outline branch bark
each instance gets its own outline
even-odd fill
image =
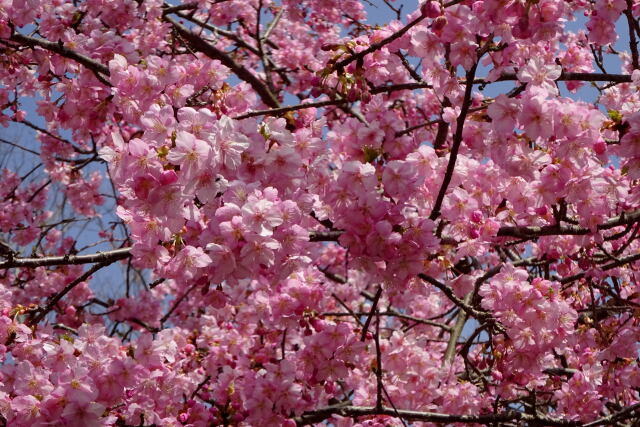
[[[75,265],[102,262],[107,262],[111,263],[126,258],[130,256],[131,248],[127,247],[109,251],[99,252],[93,254],[81,255],[68,255],[51,257],[29,258],[15,258],[11,260],[0,263],[0,270],[12,268],[33,268],[45,266],[60,265]]]
[[[110,73],[108,67],[86,56],[66,47],[60,42],[57,43],[42,39],[24,35],[14,32],[11,36],[9,40],[28,47],[39,47],[75,61],[92,71],[101,82],[109,86],[112,86],[101,74],[109,77]]]
[[[53,308],[62,298],[76,286],[89,278],[92,274],[116,261],[114,260],[108,260],[96,264],[79,277],[68,284],[59,292],[51,297],[47,304],[43,307],[36,309],[33,317],[26,322],[30,326],[38,324]]]
[[[504,237],[530,238],[535,237],[555,235],[584,235],[592,233],[591,229],[574,225],[567,224],[567,225],[556,224],[545,226],[506,226],[499,229],[497,236]],[[619,226],[632,224],[640,221],[640,209],[629,213],[623,213],[620,215],[612,218],[597,226],[597,230],[602,231],[610,229]]]
[[[343,405],[336,405],[308,412],[294,419],[298,426],[302,426],[321,422],[335,414],[348,417],[356,417],[378,415],[385,415],[413,421],[419,421],[441,423],[475,423],[480,424],[503,423],[511,421],[520,421],[531,422],[548,426],[579,426],[583,424],[578,421],[557,419],[514,411],[509,411],[497,414],[473,415],[461,415],[405,410],[384,407],[380,408]]]
[[[420,22],[425,19],[425,16],[421,15],[406,25],[401,29],[388,37],[378,42],[373,44],[368,48],[350,56],[340,61],[334,65],[333,69],[340,69],[350,64],[350,63],[378,50],[404,35],[407,31]]]
[[[267,106],[274,108],[280,108],[279,103],[275,96],[260,79],[244,67],[238,64],[225,52],[212,45],[191,31],[168,16],[162,17],[166,22],[170,23],[179,34],[183,38],[190,44],[192,48],[204,54],[211,59],[218,60],[236,74],[238,78],[248,83],[256,92]]]
[[[465,88],[465,92],[463,102],[460,113],[457,119],[455,133],[453,137],[453,141],[448,163],[444,178],[432,211],[429,219],[434,220],[439,217],[442,203],[448,187],[451,181],[455,168],[458,153],[462,140],[462,135],[466,119],[471,103],[471,96],[473,87],[473,83],[477,66],[477,61],[466,74],[467,83]]]

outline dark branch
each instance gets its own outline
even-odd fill
[[[32,268],[44,266],[61,265],[74,265],[101,262],[106,262],[111,263],[126,258],[130,256],[131,248],[127,247],[103,252],[98,252],[93,254],[81,255],[68,255],[51,257],[29,258],[18,258],[0,263],[0,270],[4,269],[21,267]]]
[[[164,4],[163,7],[163,16],[166,15],[177,12],[185,10],[195,10],[199,7],[197,2],[189,2],[191,3],[187,3],[174,6],[169,6],[168,4]]]
[[[504,237],[530,238],[534,237],[556,235],[586,235],[593,232],[588,228],[568,224],[564,225],[556,224],[557,225],[539,226],[504,226],[499,229],[497,236]],[[597,226],[597,230],[601,231],[613,228],[619,226],[632,224],[640,221],[640,210],[628,213],[624,213],[609,220]]]
[[[510,411],[498,414],[474,415],[462,415],[446,414],[431,412],[422,412],[389,408],[385,407],[378,409],[374,407],[367,407],[336,405],[324,408],[314,411],[306,412],[302,416],[295,418],[298,426],[318,423],[334,415],[338,415],[350,417],[356,417],[376,415],[385,415],[393,417],[399,417],[408,420],[441,423],[475,423],[480,424],[503,423],[511,421],[522,421],[535,423],[539,425],[552,426],[579,426],[583,424],[579,422],[571,420],[560,420],[538,415],[527,414],[515,411]]]
[[[464,125],[471,103],[471,97],[473,86],[470,82],[474,79],[477,66],[477,61],[466,74],[467,83],[465,90],[464,97],[460,113],[457,119],[455,133],[453,137],[453,141],[451,151],[449,156],[449,160],[443,181],[430,216],[431,221],[437,219],[440,214],[440,209],[445,195],[452,178],[455,168],[458,152],[462,141]]]
[[[333,69],[340,69],[350,64],[350,63],[378,50],[397,39],[404,35],[407,31],[420,22],[426,17],[421,15],[403,27],[403,28],[384,39],[379,42],[373,44],[368,48],[350,56],[342,60],[334,65]]]
[[[10,40],[25,46],[34,47],[40,47],[44,49],[58,54],[64,57],[74,60],[92,71],[101,82],[111,87],[111,85],[101,74],[108,76],[110,75],[108,67],[90,58],[71,49],[66,48],[62,43],[58,43],[38,38],[23,35],[19,33],[13,33],[10,38]]]
[[[275,96],[262,81],[247,69],[237,63],[225,52],[212,45],[190,30],[166,15],[163,19],[172,25],[179,34],[182,37],[196,50],[204,54],[211,59],[218,60],[236,74],[238,78],[248,83],[256,92],[265,104],[273,108],[279,108],[280,106]]]
[[[85,272],[85,273],[68,284],[59,292],[50,298],[46,306],[37,309],[34,313],[34,317],[28,320],[26,324],[34,325],[40,322],[53,308],[62,298],[76,286],[88,279],[92,274],[116,261],[114,260],[106,260],[95,265]]]
[[[251,111],[246,113],[239,116],[234,117],[234,119],[239,120],[264,115],[269,116],[280,115],[287,112],[300,110],[304,109],[328,106],[333,105],[339,105],[348,103],[348,101],[344,99],[339,99],[335,100],[328,100],[310,103],[293,105],[294,106],[285,106],[277,108],[263,110]]]

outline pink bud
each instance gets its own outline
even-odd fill
[[[14,120],[17,122],[21,122],[25,119],[26,115],[26,112],[23,110],[19,110],[15,113],[14,118]]]
[[[371,100],[372,97],[370,92],[367,90],[363,92],[361,96],[361,102],[364,104],[368,104]]]
[[[355,87],[351,87],[347,95],[347,101],[351,102],[355,102],[358,98],[358,92],[356,88]]]
[[[315,75],[311,78],[310,84],[314,87],[317,87],[321,85],[321,80],[319,76]]]
[[[594,150],[596,154],[601,155],[605,153],[607,148],[607,146],[606,142],[600,139],[593,144],[593,150]]]
[[[480,234],[477,228],[473,227],[468,230],[469,237],[473,239],[477,238],[481,235]]]
[[[514,37],[522,39],[529,38],[533,33],[530,27],[529,23],[529,19],[527,15],[520,17],[515,27],[513,28],[512,33]]]
[[[548,209],[546,205],[545,206],[537,207],[535,210],[536,214],[542,216],[546,216],[548,212]]]
[[[437,34],[438,33],[446,26],[448,21],[446,17],[441,15],[434,19],[434,20],[431,27],[432,31]]]
[[[422,4],[421,9],[420,9],[423,16],[430,18],[435,18],[442,15],[442,9],[440,4],[436,1],[431,0],[427,0],[426,2]]]
[[[333,382],[329,381],[325,383],[324,387],[325,391],[327,394],[331,394],[335,392],[336,390],[335,384]]]
[[[471,217],[471,221],[473,221],[475,223],[480,223],[484,218],[484,217],[481,211],[477,210],[476,210],[472,212]]]
[[[339,44],[333,43],[326,43],[321,46],[321,50],[326,51],[332,51],[337,49],[341,46]]]
[[[322,332],[320,331],[324,330],[324,323],[320,320],[317,318],[312,318],[310,322],[312,326],[317,332]]]
[[[162,172],[160,176],[159,180],[162,185],[169,185],[174,183],[177,182],[178,178],[177,173],[173,170],[167,170]]]
[[[578,265],[582,270],[586,270],[590,269],[592,264],[590,259],[586,258],[582,258],[578,261]]]

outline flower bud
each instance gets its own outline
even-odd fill
[[[430,18],[435,18],[442,15],[442,9],[441,4],[436,1],[432,0],[428,0],[422,4],[421,9],[422,16]]]
[[[446,17],[442,15],[434,19],[431,28],[434,33],[439,33],[446,26],[447,22],[448,22]]]

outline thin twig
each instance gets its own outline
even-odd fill
[[[39,323],[53,308],[62,298],[76,286],[88,279],[91,275],[114,262],[116,260],[107,260],[96,264],[80,276],[68,284],[60,291],[49,299],[48,303],[44,307],[36,309],[33,313],[37,313],[30,319],[26,323],[31,326]]]
[[[363,327],[361,338],[362,343],[366,340],[366,336],[368,331],[368,328],[371,322],[373,315],[376,311],[378,302],[382,293],[382,288],[383,287],[379,286],[375,295],[373,299],[371,309]]]
[[[445,195],[452,178],[455,168],[458,152],[462,141],[464,125],[466,121],[467,114],[471,104],[471,97],[473,86],[470,82],[474,80],[475,74],[477,67],[477,60],[466,74],[467,83],[465,89],[465,91],[460,113],[457,119],[455,133],[453,137],[453,141],[448,163],[445,174],[432,211],[429,219],[434,220],[438,218],[440,214],[440,209]]]

